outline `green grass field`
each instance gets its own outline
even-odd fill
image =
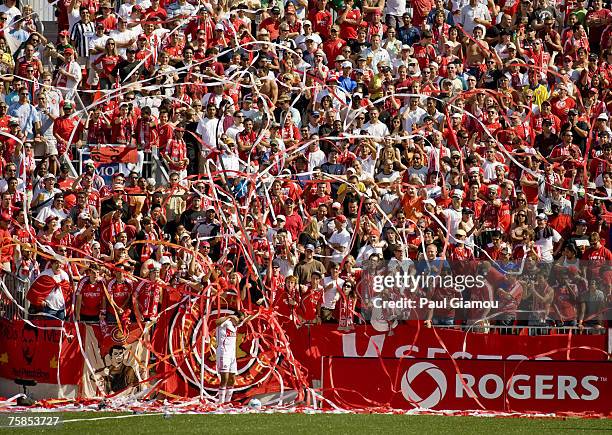
[[[175,415],[169,418],[158,415],[139,415],[126,418],[68,422],[73,419],[91,419],[120,414],[83,412],[79,413],[43,414],[46,415],[60,415],[65,422],[54,428],[29,428],[25,429],[9,428],[0,429],[0,433],[15,434],[55,433],[128,435],[135,434],[159,434],[163,433],[182,434],[267,434],[275,435],[287,433],[296,434],[356,434],[494,434],[498,435],[519,434],[612,434],[612,420],[586,419],[528,419],[506,418],[451,417],[426,415],[420,416],[388,415],[372,414],[368,415],[296,414],[189,415]],[[6,414],[2,414],[2,423],[6,424]]]

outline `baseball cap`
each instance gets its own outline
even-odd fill
[[[349,61],[344,61],[343,63],[342,61],[341,67],[344,68],[352,68],[352,63]]]
[[[314,245],[310,244],[308,244],[305,246],[305,250],[315,251],[313,250],[315,250]]]
[[[467,236],[466,232],[462,229],[457,229],[455,233],[455,236]]]
[[[536,217],[537,219],[544,220],[548,220],[548,219],[547,215],[543,213],[539,213]]]
[[[125,248],[125,244],[122,242],[118,242],[114,244],[113,248],[114,250],[123,249]]]
[[[452,191],[451,197],[458,198],[462,199],[463,197],[463,191],[458,189],[456,189]]]
[[[609,120],[609,116],[605,113],[601,113],[597,118],[599,120],[603,120],[607,121]]]
[[[172,264],[172,260],[167,256],[163,256],[160,260],[161,265],[168,264]]]
[[[334,218],[341,223],[346,223],[347,221],[347,220],[346,216],[342,215],[338,215]]]

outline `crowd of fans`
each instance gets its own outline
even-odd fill
[[[480,287],[460,295],[466,300],[496,300],[498,308],[477,313],[440,307],[394,314],[394,319],[421,319],[428,325],[478,324],[604,327],[612,297],[610,218],[612,145],[609,113],[612,108],[612,10],[602,1],[362,0],[260,2],[128,0],[122,4],[93,0],[59,0],[55,6],[60,35],[50,38],[33,7],[6,0],[1,7],[0,67],[3,96],[0,102],[0,260],[3,270],[33,283],[27,293],[30,315],[43,313],[63,319],[100,322],[150,321],[172,304],[203,293],[233,307],[252,310],[258,305],[273,306],[288,323],[337,322],[343,330],[374,315],[370,277],[391,272],[454,274],[472,271],[488,278]],[[79,154],[109,145],[137,150],[137,159],[120,165],[109,182],[97,173],[97,160],[71,170]],[[446,289],[421,287],[414,295],[439,300],[449,296]],[[157,155],[170,176],[166,183],[151,163]]]

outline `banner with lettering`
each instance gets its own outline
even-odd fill
[[[489,411],[587,414],[612,415],[612,378],[610,374],[611,363],[604,361],[558,361],[532,360],[526,361],[496,360],[405,359],[391,358],[371,359],[341,358],[324,358],[323,390],[325,397],[343,407],[350,409],[378,407],[388,407],[396,409],[467,410],[485,410]],[[367,372],[367,381],[363,380]]]

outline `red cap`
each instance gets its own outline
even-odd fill
[[[139,35],[138,39],[141,40],[147,40],[147,39],[146,35],[142,34],[140,35]]]
[[[346,216],[342,215],[338,215],[334,218],[338,221],[342,223],[346,223],[347,221],[347,220]]]
[[[61,31],[59,32],[59,36],[69,36],[69,32],[66,30]]]
[[[67,48],[64,50],[64,54],[67,55],[74,55],[74,50],[71,48]]]

